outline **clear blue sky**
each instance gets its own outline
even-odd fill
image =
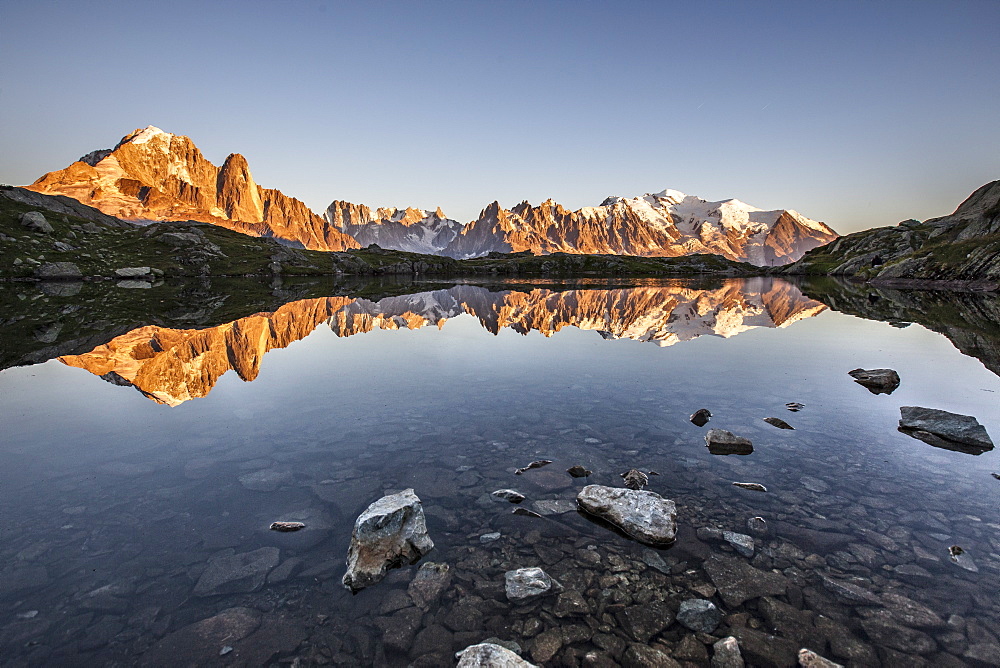
[[[1000,2],[625,2],[176,2],[0,2],[0,182],[24,185],[96,148],[111,147],[124,133],[150,124],[190,137],[216,165],[231,151],[246,155],[258,184],[280,189],[320,211],[334,198],[375,205],[440,207],[465,223],[495,198],[505,206],[552,197],[570,208],[599,204],[606,195],[636,195],[669,187],[712,200],[735,197],[764,208],[793,208],[842,232],[949,213],[974,189],[1000,175]]]

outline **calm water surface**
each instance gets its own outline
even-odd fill
[[[6,359],[61,358],[0,371],[0,654],[3,665],[454,665],[453,652],[491,637],[516,643],[523,657],[538,664],[600,666],[633,661],[646,646],[693,665],[708,665],[714,640],[734,635],[749,665],[788,665],[802,646],[847,665],[998,665],[1000,545],[1000,468],[995,451],[975,455],[936,448],[896,431],[900,406],[923,406],[976,416],[994,438],[1000,435],[1000,380],[979,360],[959,353],[949,339],[918,324],[867,320],[830,309],[786,283],[761,279],[709,285],[646,281],[637,286],[412,287],[408,295],[310,298],[220,324],[178,327],[165,321],[95,324],[97,334],[72,338],[63,320],[83,317],[106,297],[37,294],[32,286],[9,287],[4,309]],[[407,487],[421,498],[435,549],[421,560],[449,565],[449,584],[438,599],[419,609],[406,591],[420,564],[391,571],[384,581],[353,596],[340,585],[354,518],[378,497]],[[679,539],[667,550],[651,550],[575,512],[574,495],[587,483],[621,486],[620,474],[632,468],[657,472],[648,488],[678,503]],[[503,587],[505,570],[540,565],[565,591],[524,606],[508,603]],[[711,599],[724,617],[714,632],[697,634],[672,619],[682,600]],[[704,433],[715,426],[753,440],[752,456],[714,456],[705,448]],[[896,369],[903,382],[891,395],[874,395],[846,375],[857,367]],[[748,558],[703,528],[746,533],[753,516],[767,520]],[[499,488],[517,488],[542,518],[518,516],[488,495]],[[13,325],[42,307],[54,314],[27,334]],[[286,535],[267,530],[274,520],[302,520],[307,529]],[[513,470],[539,458],[554,464],[515,477]],[[704,429],[687,420],[700,407],[714,414]],[[574,480],[564,470],[579,463],[594,474]],[[735,481],[763,483],[765,494],[732,487]],[[796,429],[782,431],[762,421],[779,416]],[[964,549],[958,564],[948,554],[953,544]]]

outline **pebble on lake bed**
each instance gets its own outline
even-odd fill
[[[758,483],[734,482],[733,485],[740,488],[754,491],[767,492],[767,488],[765,486]]]
[[[272,530],[282,532],[294,532],[302,529],[306,526],[303,522],[298,522],[276,521],[271,524],[269,528]]]

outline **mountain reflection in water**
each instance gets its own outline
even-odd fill
[[[597,331],[604,339],[630,339],[668,346],[709,334],[727,338],[756,327],[784,327],[824,311],[825,305],[807,297],[794,285],[777,279],[730,280],[721,286],[703,290],[685,285],[631,287],[611,289],[579,289],[559,291],[547,288],[496,291],[469,285],[373,300],[345,296],[300,300],[283,305],[272,313],[258,313],[208,329],[174,329],[150,325],[132,330],[84,354],[60,356],[62,363],[85,369],[113,383],[133,386],[152,400],[173,406],[207,395],[222,375],[233,369],[244,382],[256,379],[265,353],[304,338],[325,322],[339,338],[381,329],[418,329],[432,324],[442,328],[447,320],[467,313],[478,319],[485,329],[495,334],[507,327],[524,335],[535,330],[548,337],[568,326]]]

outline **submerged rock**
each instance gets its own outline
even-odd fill
[[[778,428],[788,430],[794,430],[794,428],[782,419],[774,417],[767,417],[762,419],[767,423]]]
[[[547,465],[552,463],[552,460],[538,460],[532,462],[526,466],[516,469],[515,472],[516,475],[520,475],[529,470],[543,467]]]
[[[696,411],[690,416],[689,421],[699,427],[701,427],[708,423],[712,416],[711,412],[707,409],[702,408]]]
[[[592,471],[588,470],[584,467],[579,465],[575,465],[566,470],[573,478],[587,477],[591,475]]]
[[[741,455],[750,455],[753,451],[752,442],[745,438],[737,436],[728,431],[720,429],[711,429],[706,434],[705,438],[707,446],[711,454],[718,455],[728,455],[732,454]]]
[[[648,485],[648,475],[636,469],[631,469],[624,473],[620,474],[623,479],[623,484],[628,488],[634,490],[640,490]]]
[[[723,540],[735,549],[736,552],[748,558],[753,556],[755,548],[755,543],[753,538],[747,535],[723,530],[722,535]]]
[[[343,585],[354,592],[378,582],[384,577],[388,569],[414,563],[433,548],[434,544],[427,533],[426,522],[421,502],[412,489],[407,489],[401,492],[386,496],[371,504],[356,520],[347,559],[347,571],[343,577]]]
[[[562,587],[539,567],[530,567],[505,572],[505,590],[507,598],[513,602],[521,602],[547,594],[561,591]]]
[[[717,589],[725,604],[731,608],[742,605],[746,601],[765,596],[784,596],[789,583],[783,575],[755,568],[743,560],[735,557],[726,557],[719,555],[714,555],[704,562],[705,571]]]
[[[941,410],[909,406],[902,406],[898,430],[940,447],[978,454],[993,449],[994,445],[985,429],[975,417],[952,413]],[[936,443],[923,437],[922,434],[928,434],[943,439],[944,443]],[[963,448],[957,446],[969,446]]]
[[[244,593],[255,591],[263,585],[268,572],[279,564],[280,550],[274,547],[265,547],[254,551],[238,554],[223,554],[209,560],[208,565],[195,585],[194,592],[196,596],[207,596],[223,594]]]
[[[797,412],[804,408],[804,404],[797,402],[790,402],[785,404],[787,409],[792,412]]]
[[[517,504],[521,503],[526,497],[518,491],[511,489],[500,489],[491,493],[491,497],[496,500],[505,500],[511,502],[509,503]]]
[[[421,565],[413,579],[409,584],[407,592],[417,607],[425,608],[438,599],[443,592],[450,586],[452,577],[449,564],[428,562]]]
[[[690,599],[682,602],[676,617],[677,621],[689,629],[696,632],[712,633],[718,626],[722,619],[722,615],[718,608],[710,601],[702,599]]]
[[[865,387],[873,394],[891,394],[900,384],[900,379],[896,371],[889,369],[875,369],[867,370],[858,368],[848,372],[855,380],[855,382]]]
[[[538,668],[536,664],[529,663],[510,650],[494,643],[486,642],[470,646],[455,654],[458,661],[457,668]]]
[[[513,510],[511,514],[517,515],[536,518],[541,518],[542,515],[534,511],[532,511],[522,507],[520,507]]]
[[[800,668],[843,668],[842,665],[829,660],[806,648],[799,649],[798,658]]]
[[[718,641],[713,644],[713,654],[711,662],[711,668],[744,668],[745,664],[741,654],[738,642],[735,637],[729,636]]]
[[[664,545],[674,542],[676,535],[676,504],[651,491],[634,490],[597,485],[588,485],[578,493],[577,502],[583,510],[614,525],[630,536],[641,542],[652,545]]]
[[[768,531],[768,526],[764,518],[758,516],[747,519],[747,527],[750,534],[759,538],[767,535]]]
[[[952,545],[949,549],[949,557],[951,562],[963,569],[972,572],[978,572],[978,568],[972,559],[964,549],[957,545]]]
[[[733,482],[732,485],[740,488],[749,490],[754,491],[767,492],[767,488],[765,486],[758,483],[738,482]]]

